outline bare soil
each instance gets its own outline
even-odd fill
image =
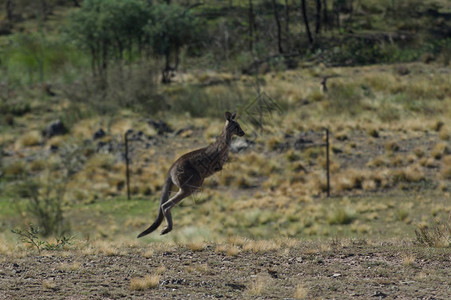
[[[199,251],[192,251],[183,245],[155,252],[151,255],[142,255],[150,245],[129,247],[118,255],[109,256],[104,254],[86,255],[77,250],[60,252],[32,253],[20,258],[4,258],[0,264],[0,299],[169,299],[243,298],[276,299],[289,299],[294,297],[333,299],[451,299],[451,249],[427,248],[400,242],[393,243],[383,242],[370,244],[360,241],[348,241],[345,245],[338,240],[325,243],[299,242],[295,247],[269,251],[257,252],[240,250],[236,256],[229,256],[215,250],[217,245],[211,244]],[[131,278],[153,275],[160,266],[167,267],[161,276],[157,287],[144,290],[134,290],[129,287]]]

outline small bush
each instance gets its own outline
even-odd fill
[[[432,157],[438,160],[442,158],[444,155],[451,154],[451,149],[448,145],[447,143],[439,142],[441,143],[437,143],[431,151],[431,153]]]
[[[347,113],[352,115],[356,114],[362,110],[361,103],[362,97],[361,92],[358,87],[354,84],[335,84],[331,86],[330,91],[328,98],[328,106],[333,113]]]
[[[443,222],[436,220],[431,227],[425,226],[419,226],[415,231],[416,237],[416,241],[418,244],[430,247],[451,247],[451,214],[447,221]]]
[[[160,275],[156,275],[150,276],[151,275],[147,275],[143,277],[139,277],[131,278],[130,281],[130,290],[143,290],[150,289],[158,287],[160,279]]]
[[[27,147],[31,147],[40,145],[43,141],[42,134],[38,131],[31,131],[26,133],[22,136],[16,141],[16,147],[18,148]]]
[[[347,208],[341,208],[341,207],[336,209],[331,213],[330,213],[327,220],[328,224],[333,225],[345,225],[350,224],[354,221],[356,217],[354,212]]]

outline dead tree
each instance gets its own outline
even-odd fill
[[[307,19],[306,5],[306,1],[304,0],[301,1],[301,5],[302,13],[306,29],[307,37],[308,35],[309,43],[312,44],[313,42],[313,40],[311,32],[309,26],[308,17]]]
[[[249,51],[253,52],[253,48],[254,30],[254,18],[253,5],[252,0],[249,0],[249,14],[248,19],[249,26],[248,30],[249,30],[248,34],[249,40]]]
[[[277,5],[275,0],[272,0],[272,3],[274,15],[277,27],[278,46],[278,50],[281,55],[284,51],[283,52],[282,41],[282,35],[281,24]]]
[[[11,24],[13,21],[13,15],[14,5],[14,1],[12,0],[7,0],[6,3],[6,7],[7,19]]]
[[[321,0],[316,0],[316,21],[315,34],[318,35],[320,31],[321,27],[321,7],[322,5]]]

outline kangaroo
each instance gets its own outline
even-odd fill
[[[172,217],[170,211],[176,204],[196,191],[202,186],[204,179],[221,170],[227,159],[231,141],[233,135],[243,136],[245,134],[236,119],[236,113],[225,112],[225,116],[226,122],[221,135],[216,138],[216,141],[206,147],[190,152],[178,158],[168,171],[160,199],[160,204],[157,218],[151,226],[137,236],[139,238],[151,233],[158,228],[165,218],[167,225],[161,232],[162,235],[169,233],[173,227]],[[171,189],[174,184],[180,189],[173,197],[169,199]]]

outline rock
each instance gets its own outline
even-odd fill
[[[313,144],[313,141],[308,139],[306,139],[301,136],[297,138],[294,144],[294,148],[298,150],[301,149],[305,148],[308,144],[309,145]]]
[[[43,137],[48,138],[59,135],[62,135],[68,132],[62,121],[58,119],[59,120],[55,120],[49,123],[45,129],[42,132]]]
[[[97,144],[97,147],[96,152],[101,153],[109,153],[113,152],[113,146],[111,142],[112,141],[106,142],[99,141]]]
[[[230,151],[233,153],[237,153],[243,151],[254,146],[255,142],[252,141],[244,138],[238,138],[234,140],[233,140],[230,147]]]
[[[158,135],[162,135],[165,133],[172,133],[173,131],[174,130],[170,128],[168,124],[161,120],[157,121],[156,121],[149,119],[148,118],[147,123],[151,126],[157,131]]]
[[[101,128],[97,130],[93,135],[93,140],[96,140],[101,138],[105,136],[106,135],[105,131]]]
[[[378,291],[376,291],[372,296],[372,297],[376,297],[383,298],[387,297],[388,295],[382,292]]]

